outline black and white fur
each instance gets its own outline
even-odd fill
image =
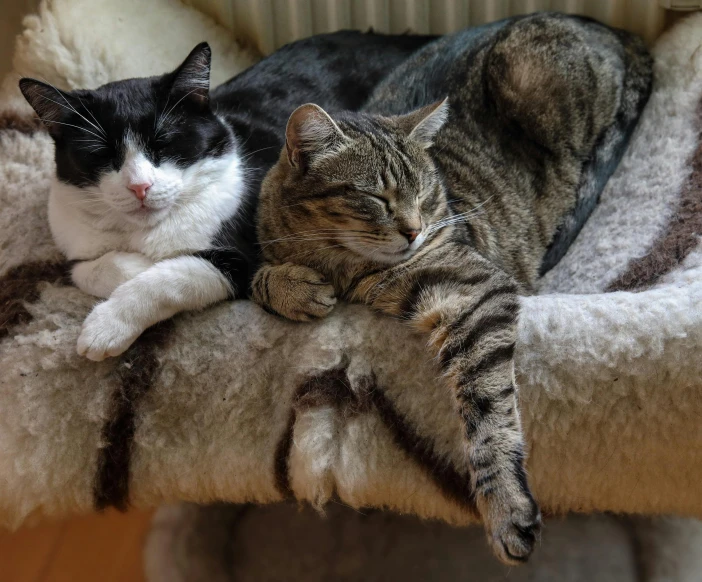
[[[96,361],[123,353],[146,328],[179,312],[200,309],[229,297],[247,296],[250,279],[258,263],[255,241],[255,206],[261,179],[282,147],[285,122],[291,111],[305,101],[316,100],[333,109],[358,109],[374,87],[392,69],[432,37],[383,35],[343,32],[310,38],[287,46],[209,93],[210,49],[206,43],[199,44],[174,72],[158,77],[131,79],[107,84],[95,90],[61,91],[44,83],[27,78],[20,80],[21,91],[45,124],[55,143],[56,173],[49,200],[49,226],[58,245],[69,260],[76,261],[71,274],[78,288],[107,301],[97,304],[85,321],[77,344],[78,353]]]

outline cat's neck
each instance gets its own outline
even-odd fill
[[[153,224],[137,224],[127,221],[117,212],[105,205],[93,204],[86,190],[67,184],[55,179],[52,185],[49,202],[49,220],[52,233],[61,251],[71,260],[96,258],[112,250],[141,253],[153,259],[158,260],[186,252],[207,249],[213,245],[215,236],[223,223],[235,214],[245,196],[246,185],[244,167],[237,151],[216,160],[206,160],[193,170],[201,175],[197,190],[189,192],[170,209],[164,218]]]

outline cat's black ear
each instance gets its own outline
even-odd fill
[[[19,83],[20,89],[25,98],[29,103],[47,128],[52,136],[56,136],[60,131],[62,126],[60,121],[64,114],[64,109],[72,109],[70,94],[59,90],[52,86],[34,79],[28,78],[22,78]]]
[[[211,50],[208,43],[204,42],[197,45],[191,52],[182,64],[178,67],[174,73],[174,78],[171,91],[180,97],[202,105],[207,105],[209,101],[211,57]]]
[[[286,127],[286,148],[290,165],[304,172],[316,158],[323,156],[332,152],[345,141],[346,137],[336,123],[321,107],[311,103],[300,106],[291,114]]]
[[[405,115],[399,117],[400,126],[406,131],[409,138],[418,142],[425,148],[430,147],[436,134],[448,119],[449,106],[448,105],[448,97],[442,100],[424,107]]]

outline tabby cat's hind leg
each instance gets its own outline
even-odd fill
[[[621,100],[621,91],[625,70],[612,33],[596,25],[586,28],[570,18],[560,18],[544,14],[536,14],[516,22],[500,33],[486,60],[487,83],[498,112],[507,120],[518,124],[532,140],[554,154],[579,157],[587,156],[604,128],[613,123]]]

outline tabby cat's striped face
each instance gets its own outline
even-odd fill
[[[316,106],[307,106],[304,124],[295,126],[297,111],[291,118],[287,133],[290,170],[285,185],[284,220],[293,233],[316,232],[315,241],[323,237],[330,247],[342,247],[363,259],[392,264],[405,260],[414,254],[426,240],[430,227],[444,211],[444,198],[434,165],[427,151],[433,135],[445,120],[445,106],[438,104],[403,117],[387,118],[358,115],[340,117],[337,123]]]

